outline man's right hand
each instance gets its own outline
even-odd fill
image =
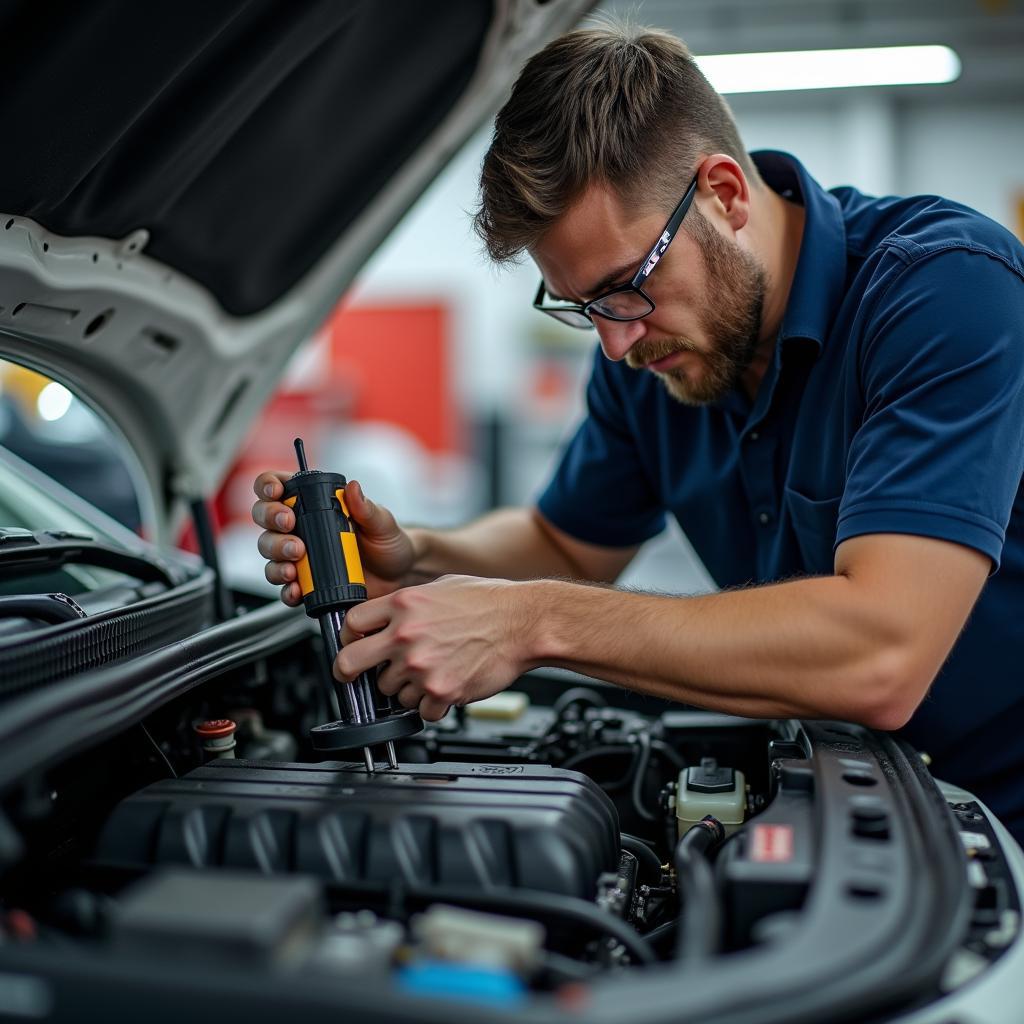
[[[351,479],[345,487],[345,502],[358,533],[358,541],[369,597],[378,597],[398,589],[413,566],[415,553],[411,538],[397,523],[391,512],[367,499],[357,481]],[[256,477],[254,490],[258,498],[252,509],[252,520],[266,531],[258,539],[258,550],[268,561],[264,571],[268,581],[282,586],[281,600],[293,606],[301,603],[302,597],[297,578],[296,564],[305,552],[302,541],[290,532],[295,526],[294,513],[281,501],[285,483],[291,474],[265,472]]]

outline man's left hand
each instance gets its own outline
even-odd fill
[[[509,581],[450,575],[421,586],[407,587],[356,606],[347,613],[342,640],[344,645],[332,668],[337,679],[347,682],[375,666],[386,663],[377,680],[380,692],[395,696],[404,708],[418,708],[424,720],[435,721],[444,717],[450,707],[480,700],[504,689],[526,670],[526,636],[531,621],[523,584]]]

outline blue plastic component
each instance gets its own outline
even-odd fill
[[[404,967],[398,972],[399,987],[409,994],[440,997],[459,1001],[483,1003],[504,1008],[517,1007],[527,1000],[526,988],[520,978],[512,972],[503,969],[451,963],[442,961],[424,960]]]

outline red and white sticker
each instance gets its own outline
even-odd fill
[[[793,834],[793,825],[771,825],[759,824],[754,826],[749,858],[756,862],[787,862],[792,860],[794,851]]]

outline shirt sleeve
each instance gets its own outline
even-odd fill
[[[661,532],[666,522],[662,505],[643,467],[628,411],[614,378],[614,366],[598,349],[586,393],[587,415],[570,442],[552,479],[538,501],[539,511],[555,526],[581,541],[611,547],[626,547],[640,544]]]
[[[845,490],[840,505],[836,545],[853,536],[883,532],[918,534],[963,544],[985,553],[998,568],[1005,532],[1024,468],[1024,279],[998,258],[966,249],[953,249],[925,256],[899,272],[879,302],[866,335],[860,362],[866,412],[849,450]]]

